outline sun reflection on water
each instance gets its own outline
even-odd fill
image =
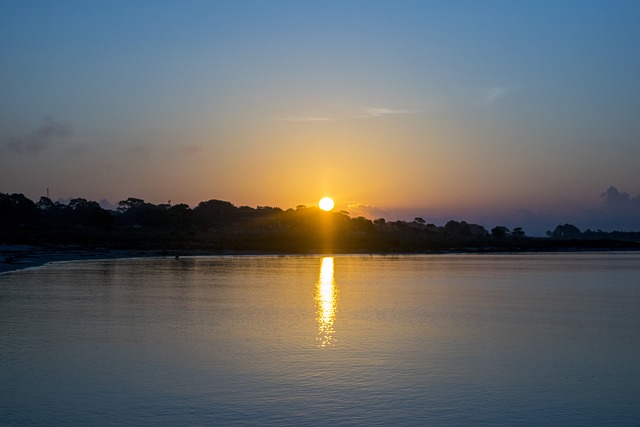
[[[315,297],[317,309],[318,333],[317,339],[319,347],[326,347],[335,345],[335,335],[334,324],[337,307],[337,289],[334,276],[334,257],[323,257],[321,261],[319,277],[316,287],[316,292]]]

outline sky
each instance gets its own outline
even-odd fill
[[[111,206],[131,196],[153,203],[186,203],[193,207],[202,200],[221,199],[239,206],[314,206],[323,195],[334,197],[337,209],[365,217],[410,220],[418,216],[439,226],[452,219],[492,226],[523,227],[529,235],[542,235],[559,224],[572,223],[582,229],[640,230],[640,2],[634,1],[311,1],[58,1],[4,0],[0,6],[0,193],[22,193],[36,202],[49,189],[53,201],[81,197]]]

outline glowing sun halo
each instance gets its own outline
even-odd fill
[[[323,197],[319,202],[319,208],[325,211],[331,211],[334,207],[334,202],[332,198],[328,197]]]

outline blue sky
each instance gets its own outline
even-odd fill
[[[82,197],[113,202],[135,196],[158,204],[169,200],[191,204],[217,197],[239,205],[288,207],[316,203],[322,195],[333,195],[338,207],[365,216],[410,219],[417,215],[437,223],[453,218],[492,225],[522,226],[535,235],[568,221],[582,228],[640,229],[640,85],[636,76],[640,75],[640,3],[633,1],[392,1],[288,1],[180,2],[4,1],[0,6],[0,159],[0,192],[20,192],[36,200],[50,187],[54,198]]]

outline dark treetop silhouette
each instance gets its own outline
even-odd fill
[[[363,217],[351,218],[347,212],[325,212],[316,207],[299,206],[285,210],[271,206],[238,207],[227,201],[213,199],[201,202],[193,209],[185,204],[153,204],[137,198],[129,198],[119,202],[116,211],[104,210],[97,202],[79,198],[71,199],[67,205],[42,196],[36,204],[21,194],[0,194],[0,244],[76,245],[86,249],[129,249],[189,253],[251,252],[272,253],[337,253],[370,252],[375,253],[453,251],[527,251],[585,249],[639,249],[640,232],[624,232],[582,231],[570,224],[560,225],[545,238],[530,238],[520,226],[513,229],[498,225],[488,231],[481,225],[452,220],[441,226],[426,223],[421,217],[412,221],[390,221],[380,218],[372,221]]]

